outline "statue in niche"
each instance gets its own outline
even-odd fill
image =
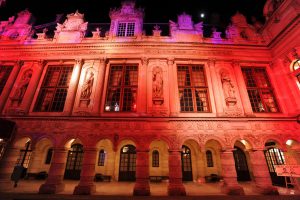
[[[234,85],[233,85],[230,77],[228,73],[224,72],[222,73],[221,74],[221,78],[222,84],[225,100],[227,105],[231,106],[235,105],[237,101],[235,95],[235,90]]]
[[[18,100],[20,103],[26,91],[32,76],[32,70],[28,70],[24,72],[22,77],[20,81],[19,82],[18,86],[12,98],[14,100]]]
[[[158,98],[162,98],[163,94],[163,80],[162,69],[159,67],[155,67],[153,70],[153,97]]]
[[[94,79],[94,73],[91,71],[86,73],[87,75],[82,87],[81,95],[81,99],[89,99],[92,92],[93,85]]]

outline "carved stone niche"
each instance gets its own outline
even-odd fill
[[[158,67],[154,67],[152,73],[152,100],[154,105],[162,105],[164,101],[163,92],[163,72],[162,68],[157,66]]]
[[[86,69],[84,81],[82,86],[81,89],[80,100],[79,107],[88,107],[90,103],[91,99],[92,91],[93,93],[94,77],[94,70],[91,68],[87,70]]]
[[[221,80],[222,84],[223,92],[225,100],[227,106],[231,107],[236,105],[237,101],[236,95],[235,92],[235,88],[232,82],[232,80],[229,74],[226,70],[222,70],[220,73]]]

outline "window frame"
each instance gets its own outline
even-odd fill
[[[278,102],[275,92],[275,90],[272,83],[266,66],[241,66],[241,69],[247,92],[252,111],[256,114],[266,114],[273,113],[276,114],[281,113],[281,109]],[[257,107],[253,107],[251,101],[249,90],[256,91],[258,92],[258,96],[260,100],[261,101],[256,103],[261,103],[261,108]],[[267,86],[265,87],[259,86],[260,79],[259,81],[258,76],[256,70],[263,70],[264,72],[265,79]],[[274,101],[269,104],[273,103],[274,105],[273,107],[269,107],[267,106],[267,102],[265,102],[264,94],[263,93],[264,91],[269,93]],[[251,70],[251,77],[254,82],[251,84],[255,84],[255,86],[248,86],[247,80],[248,82],[248,80],[245,74],[247,72],[243,72],[246,70]],[[271,109],[275,109],[274,108],[278,111],[272,112]],[[257,111],[258,109],[262,109],[264,111]]]
[[[102,149],[99,151],[98,158],[98,166],[105,166],[106,152],[104,149]]]
[[[120,22],[118,22],[116,32],[116,36],[119,37],[133,37],[135,36],[136,22],[134,21],[125,21],[127,22],[122,21]],[[125,24],[124,33],[123,32],[121,33],[120,34],[119,27],[122,25],[120,24]],[[132,31],[129,26],[129,25],[133,25],[133,33]]]
[[[160,164],[159,159],[160,155],[159,157],[159,151],[157,150],[153,150],[152,153],[152,167],[159,167]]]
[[[50,64],[46,67],[45,67],[41,83],[39,84],[39,88],[35,98],[35,102],[33,105],[32,112],[37,113],[60,113],[64,112],[65,107],[67,99],[71,84],[71,81],[73,74],[75,68],[73,64],[69,63],[71,64],[61,64],[63,65],[57,64]],[[47,76],[50,69],[55,67],[59,67],[60,68],[59,72],[59,76],[55,84],[55,86],[48,86],[46,85],[46,81],[52,81],[50,80],[45,80],[49,78]],[[56,94],[58,90],[66,90],[64,102],[61,110],[56,110],[53,108],[53,103],[55,99],[57,94]],[[53,92],[51,99],[49,103],[49,108],[42,110],[43,103],[47,97],[46,98],[47,92],[47,90],[51,90],[52,88]],[[66,82],[66,86],[62,86],[58,85],[61,84],[58,82],[64,81],[60,78],[64,78],[62,76],[66,75],[67,74],[68,74],[66,78],[70,82]],[[45,92],[45,96],[43,100],[43,94],[42,96],[43,89]],[[69,68],[69,72],[68,69],[64,69],[65,68]],[[64,70],[65,70],[66,74],[64,74]]]
[[[213,154],[211,150],[206,150],[206,161],[207,167],[214,167]]]
[[[177,64],[177,78],[178,88],[179,112],[182,113],[212,113],[212,111],[209,88],[208,78],[207,76],[205,64]],[[180,92],[182,89],[183,93],[185,89],[190,89],[192,94],[193,111],[188,111],[182,110],[180,99]],[[190,85],[186,85],[182,86],[179,83],[179,76],[178,72],[180,67],[187,67],[190,77]],[[198,88],[199,91],[206,91],[206,103],[207,105],[202,107],[203,111],[198,111],[197,106],[198,108],[195,92]],[[192,77],[194,77],[196,73],[195,72],[193,76],[193,67],[200,67],[200,68],[203,73],[204,79],[201,81],[206,85],[202,86],[197,86],[194,82],[195,79]],[[197,97],[201,100],[201,96]]]
[[[125,63],[120,64],[116,63],[112,64],[110,64],[108,72],[108,75],[106,89],[106,96],[104,100],[104,108],[103,108],[105,113],[136,113],[137,111],[138,90],[139,80],[139,65],[137,64]],[[131,110],[124,110],[124,104],[125,106],[127,109],[128,105],[123,103],[126,102],[130,102],[128,101],[124,101],[125,95],[126,94],[125,89],[131,89],[135,95],[135,101],[132,100],[132,103]],[[112,72],[114,67],[119,68],[117,67],[121,67],[120,84],[113,85],[113,76]],[[133,71],[137,72],[134,75],[134,83],[136,84],[130,85],[132,84],[126,85],[126,70],[129,72],[132,70],[128,70],[126,69],[129,68],[135,68]],[[110,92],[120,90],[119,101],[118,106],[116,111],[116,105],[111,105],[114,100],[112,96],[110,99]],[[134,96],[133,94],[132,99]]]

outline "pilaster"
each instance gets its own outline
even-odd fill
[[[238,84],[237,84],[240,96],[242,102],[242,106],[244,110],[245,115],[248,116],[252,116],[254,115],[252,109],[251,104],[249,99],[246,85],[244,80],[242,71],[240,66],[238,62],[234,61],[233,60],[232,65],[235,73],[236,79]]]
[[[272,182],[270,176],[268,168],[264,154],[263,149],[259,149],[259,150],[250,151],[249,153],[250,157],[250,162],[252,166],[252,170],[256,186],[259,193],[266,195],[279,195],[277,188],[272,186]]]
[[[179,150],[170,150],[169,153],[169,177],[168,194],[171,196],[186,196],[186,192],[182,182],[182,177],[181,158],[181,151]]]
[[[97,149],[95,148],[87,148],[85,149],[84,150],[83,159],[82,168],[80,176],[80,180],[79,184],[75,187],[74,194],[79,195],[88,195],[92,194],[96,192],[96,186],[93,181],[94,179],[95,173],[95,169],[97,153]]]
[[[225,194],[232,195],[243,195],[245,194],[243,188],[238,184],[237,180],[237,176],[235,167],[235,163],[233,155],[232,149],[226,149],[225,151],[221,152],[221,158],[222,174],[224,182],[224,184],[222,190]]]
[[[149,150],[143,149],[137,149],[136,152],[136,180],[134,188],[133,195],[138,196],[149,196],[150,194],[149,175]]]
[[[63,191],[65,186],[63,182],[64,173],[65,169],[67,154],[67,150],[63,147],[55,147],[53,150],[53,155],[52,160],[48,174],[48,177],[45,183],[40,186],[39,191],[40,194],[54,194]]]

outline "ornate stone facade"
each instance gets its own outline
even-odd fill
[[[39,193],[56,193],[64,190],[64,179],[71,176],[81,180],[74,190],[74,194],[92,194],[97,190],[94,181],[95,173],[111,177],[114,182],[135,178],[134,195],[150,195],[149,177],[161,177],[169,179],[167,191],[169,195],[187,195],[183,181],[203,182],[213,174],[223,178],[222,191],[227,194],[244,195],[243,187],[238,183],[242,179],[255,182],[257,192],[265,194],[278,194],[277,189],[272,186],[279,179],[269,170],[272,165],[265,159],[273,148],[283,153],[286,162],[276,164],[300,164],[300,126],[297,118],[300,112],[300,90],[296,74],[290,64],[299,59],[300,46],[298,42],[300,31],[299,22],[292,4],[299,1],[286,0],[275,10],[266,9],[267,22],[259,31],[247,23],[245,17],[239,13],[234,16],[224,39],[215,29],[211,38],[203,37],[203,23],[194,24],[189,14],[178,15],[178,22],[170,22],[170,36],[162,36],[159,27],[155,27],[151,36],[143,35],[143,9],[137,9],[132,1],[125,1],[120,8],[110,10],[111,24],[108,34],[100,35],[101,27],[92,32],[93,37],[84,37],[87,30],[88,22],[84,22],[83,15],[77,12],[70,14],[64,24],[57,24],[54,38],[50,39],[42,35],[35,39],[31,37],[31,14],[27,11],[0,23],[0,79],[1,83],[0,104],[1,118],[6,118],[16,123],[17,129],[14,138],[1,161],[0,179],[8,181],[21,151],[26,152],[25,145],[29,144],[32,155],[28,162],[19,162],[29,173],[48,172],[48,177],[45,183],[40,186]],[[69,151],[81,155],[78,170],[68,168],[71,159]],[[241,171],[236,168],[236,157],[244,154],[247,170]],[[133,156],[133,170],[123,169],[123,156]],[[274,23],[272,16],[282,12],[286,13],[285,20]],[[159,167],[153,167],[153,150],[159,151]],[[50,148],[53,153],[51,163],[44,162]],[[12,37],[11,32],[18,32],[18,36]],[[101,165],[103,154],[105,159]],[[210,158],[213,164],[208,164]],[[189,162],[189,166],[182,166]]]

